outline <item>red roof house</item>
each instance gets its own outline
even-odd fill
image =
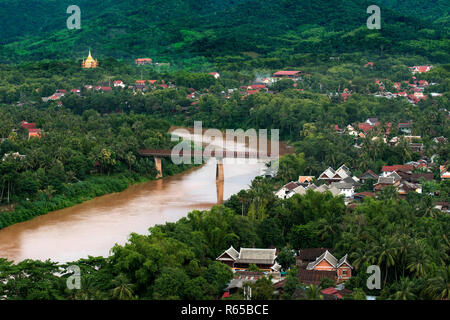
[[[21,124],[22,127],[29,130],[29,129],[33,129],[36,128],[36,124],[34,123],[29,123],[25,121],[22,121]]]

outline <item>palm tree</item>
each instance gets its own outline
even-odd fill
[[[403,276],[400,280],[399,289],[389,298],[396,300],[413,300],[416,298],[416,294],[413,291],[413,287],[414,283],[408,278],[403,278]]]
[[[433,299],[450,299],[450,265],[440,270],[437,276],[429,280],[428,286],[423,292],[427,294]]]
[[[384,265],[385,267],[385,273],[384,286],[386,286],[388,271],[389,267],[391,267],[395,265],[396,250],[394,240],[391,238],[384,238],[381,243],[381,245],[377,245],[375,248],[375,252],[377,252],[378,260],[378,264],[380,265]]]
[[[405,271],[408,259],[408,255],[410,250],[411,245],[411,241],[410,237],[405,234],[403,234],[397,239],[398,245],[398,254],[399,262],[402,268],[402,275],[404,278],[405,274]]]
[[[423,277],[427,275],[429,256],[426,249],[426,244],[421,240],[417,240],[414,246],[409,255],[407,269],[415,274],[413,276],[419,277]]]
[[[129,281],[125,275],[123,274],[119,274],[112,282],[112,283],[115,287],[111,290],[112,295],[114,299],[123,300],[131,300],[133,297],[133,293],[134,285],[129,283]]]
[[[323,300],[323,296],[320,293],[320,288],[316,286],[312,285],[311,285],[306,289],[305,294],[305,298],[308,300]]]

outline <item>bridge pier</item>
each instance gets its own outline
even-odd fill
[[[162,161],[160,157],[155,156],[154,158],[155,162],[155,167],[157,171],[157,174],[156,179],[159,179],[163,177],[162,168]]]
[[[224,196],[224,181],[217,180],[216,182],[217,194],[217,204],[223,204]]]
[[[224,181],[224,174],[223,159],[216,158],[217,162],[216,167],[216,181]]]

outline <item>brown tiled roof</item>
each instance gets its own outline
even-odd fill
[[[334,281],[336,281],[336,277],[337,275],[335,271],[321,271],[313,270],[299,269],[298,277],[301,283],[309,284],[320,285],[321,280],[325,278],[329,278],[333,280]]]
[[[315,261],[317,257],[318,257],[324,253],[327,250],[332,253],[333,249],[327,248],[307,248],[305,249],[300,249],[297,258],[303,261],[309,260],[307,261]]]

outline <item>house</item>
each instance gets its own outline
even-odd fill
[[[223,298],[227,298],[231,294],[233,294],[243,287],[244,283],[253,283],[257,280],[263,277],[265,275],[261,272],[239,271],[234,274],[234,275],[233,279],[229,282],[222,297]]]
[[[112,88],[108,86],[104,86],[99,89],[103,92],[111,91],[112,89]]]
[[[314,178],[314,176],[299,176],[299,177],[298,181],[301,186],[306,187],[311,184]]]
[[[35,138],[40,138],[41,134],[41,129],[28,129],[28,139]]]
[[[22,127],[28,130],[31,129],[32,129],[36,128],[36,124],[34,123],[29,123],[25,121],[22,121],[21,124]]]
[[[399,123],[398,126],[399,130],[404,133],[407,134],[411,134],[412,128],[412,121],[408,121],[410,122],[403,123]]]
[[[411,165],[394,165],[392,166],[383,166],[382,169],[382,176],[385,177],[389,175],[391,173],[399,170],[406,171],[413,171],[414,169],[415,168]]]
[[[447,142],[447,138],[443,136],[439,136],[441,137],[437,137],[433,139],[433,142],[438,144],[441,143],[445,143]]]
[[[113,83],[114,87],[118,87],[125,88],[126,86],[123,82],[122,80],[115,80]]]
[[[299,186],[293,190],[294,194],[298,194],[303,196],[304,195],[307,193],[307,189],[301,185]]]
[[[363,131],[366,134],[375,128],[373,127],[375,126],[370,125],[372,124],[366,123],[359,123],[358,125],[358,129]]]
[[[343,289],[338,289],[333,287],[329,287],[320,291],[320,292],[323,296],[323,299],[326,300],[342,300],[345,295],[353,294],[352,293],[352,291],[348,289],[342,288]]]
[[[295,189],[300,186],[298,184],[294,182],[290,182],[282,187],[279,191],[275,193],[276,196],[281,199],[286,199],[292,197],[294,194],[294,189]]]
[[[343,256],[340,260],[337,260],[327,249],[324,253],[317,257],[315,261],[311,262],[307,265],[306,270],[313,271],[324,271],[335,272],[336,276],[335,280],[338,284],[351,278],[351,273],[353,268],[349,262],[347,254]]]
[[[374,66],[374,62],[367,62],[369,63],[365,64],[365,67],[373,67]]]
[[[375,195],[373,192],[359,192],[361,193],[357,193],[353,195],[354,200],[359,201],[363,200],[364,198],[368,197],[372,198],[376,196]]]
[[[350,176],[350,170],[344,165],[342,165],[339,169],[335,171],[334,169],[330,167],[323,172],[319,177],[318,180],[323,180],[329,183],[336,182],[340,181]]]
[[[337,132],[338,134],[342,134],[344,130],[342,129],[337,125],[331,125],[331,128]]]
[[[152,64],[152,59],[148,58],[139,58],[135,60],[135,64],[138,65],[143,65]]]
[[[5,161],[9,159],[10,158],[12,158],[16,160],[21,160],[26,158],[26,155],[22,155],[18,152],[13,153],[11,152],[9,153],[5,153],[3,157],[2,156],[2,161]]]
[[[440,201],[441,202],[436,202],[434,207],[435,209],[440,210],[447,213],[450,213],[450,202]]]
[[[331,187],[338,189],[340,195],[344,195],[346,198],[350,198],[353,196],[355,189],[355,185],[352,183],[345,182],[343,179],[342,181],[336,182],[331,183]]]
[[[398,194],[401,196],[405,196],[407,193],[412,192],[422,193],[422,188],[420,184],[417,184],[402,180],[398,186],[397,189]]]
[[[450,173],[447,169],[446,166],[442,165],[440,167],[440,175],[441,179],[450,179]]]
[[[307,265],[312,262],[316,260],[316,258],[320,256],[326,251],[333,252],[333,249],[329,248],[307,248],[303,249],[300,249],[297,254],[296,259],[296,265],[300,268],[306,268]]]
[[[297,79],[302,73],[302,71],[277,71],[279,72],[275,72],[273,75],[274,78],[280,78]]]
[[[424,73],[429,72],[432,68],[434,66],[412,66],[414,67],[409,67],[410,71],[414,74],[419,73]]]
[[[255,264],[257,267],[263,271],[272,272],[280,272],[281,267],[276,261],[277,256],[276,253],[276,249],[268,249],[246,248],[241,248],[238,253],[232,246],[219,256],[216,260],[221,262],[229,266],[234,270],[247,270],[251,264]]]
[[[211,75],[216,79],[220,78],[220,74],[216,72],[210,72],[209,74]]]
[[[418,85],[420,88],[424,88],[430,85],[429,84],[426,80],[425,80],[420,80],[418,81]]]
[[[346,87],[341,95],[344,101],[347,101],[350,96],[351,98],[351,93]]]
[[[377,183],[374,186],[374,190],[376,193],[387,187],[392,186],[396,187],[399,185],[400,181],[396,181],[394,177],[386,177],[380,176]]]
[[[410,143],[410,145],[409,145],[412,151],[417,152],[422,152],[424,148],[424,144],[422,143]]]
[[[374,126],[379,122],[378,119],[379,118],[370,117],[372,118],[368,118],[365,123],[366,123],[373,127]]]
[[[362,174],[359,178],[362,184],[363,182],[363,184],[367,181],[371,179],[374,180],[378,180],[378,176],[379,177],[376,173],[369,169],[370,170],[368,170]]]

